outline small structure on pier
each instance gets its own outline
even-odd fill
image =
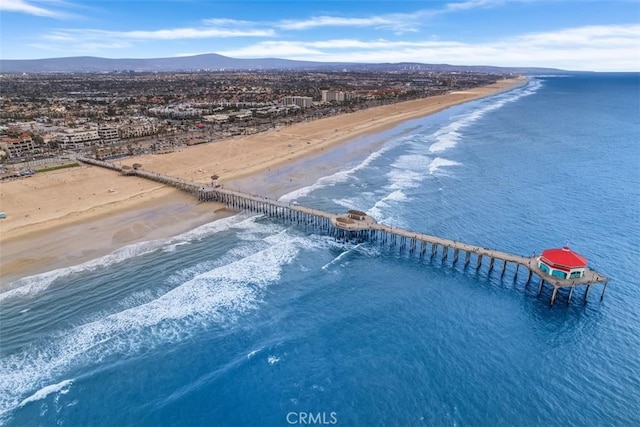
[[[357,210],[349,210],[346,215],[335,215],[331,220],[334,226],[341,229],[354,231],[359,230],[369,230],[377,222],[365,213]]]
[[[348,217],[355,220],[361,221],[366,220],[367,216],[367,214],[361,211],[355,210],[349,210],[348,213]]]
[[[571,250],[567,245],[561,248],[551,249],[544,250],[538,258],[538,267],[545,273],[556,278],[565,279],[582,278],[585,274],[588,262],[586,258],[579,254]]]

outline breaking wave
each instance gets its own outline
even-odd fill
[[[39,274],[22,278],[6,286],[4,291],[0,295],[0,303],[7,299],[17,297],[28,297],[36,295],[45,290],[58,279],[77,273],[91,271],[114,265],[134,257],[145,255],[158,250],[171,251],[175,250],[176,246],[189,243],[228,229],[244,221],[247,217],[243,213],[211,222],[194,229],[173,237],[137,243],[120,248],[107,255],[74,266],[62,268]]]
[[[72,383],[63,381],[54,386],[44,386],[77,367],[93,366],[105,361],[134,355],[145,349],[153,348],[165,343],[179,342],[213,324],[224,326],[234,322],[242,313],[255,309],[261,300],[263,289],[279,279],[283,267],[291,262],[301,250],[321,247],[326,244],[322,239],[317,241],[312,238],[294,235],[283,230],[248,246],[253,248],[253,252],[229,254],[212,269],[202,272],[193,272],[194,276],[162,295],[152,300],[59,332],[57,335],[32,343],[29,347],[0,359],[0,419],[21,405],[40,399],[53,392],[62,391]],[[181,275],[190,276],[187,271],[175,274],[174,281]],[[249,222],[244,228],[259,227]]]

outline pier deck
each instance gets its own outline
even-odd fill
[[[125,168],[112,163],[79,157],[82,162],[118,171],[125,175],[141,177],[172,186],[192,194],[202,201],[214,201],[223,203],[232,209],[249,211],[318,229],[339,239],[378,242],[382,245],[392,247],[398,246],[400,251],[407,248],[410,253],[418,252],[420,257],[425,256],[428,246],[431,245],[430,257],[434,258],[440,248],[442,262],[447,260],[452,250],[452,264],[457,264],[460,254],[464,254],[464,269],[470,265],[472,253],[475,258],[475,270],[481,269],[484,259],[489,260],[488,267],[490,275],[493,270],[496,259],[501,262],[501,278],[505,273],[509,262],[516,267],[514,277],[515,282],[520,268],[527,271],[526,285],[530,284],[533,274],[540,278],[538,296],[546,283],[553,287],[550,305],[554,304],[559,288],[570,288],[567,302],[570,302],[575,286],[586,286],[585,299],[587,299],[591,286],[598,283],[604,283],[601,300],[605,294],[608,278],[588,267],[583,277],[567,279],[549,276],[539,268],[536,255],[528,257],[490,249],[437,236],[401,229],[378,223],[372,218],[361,212],[354,216],[352,211],[346,214],[336,214],[291,203],[286,203],[260,196],[253,195],[168,176],[136,168]]]

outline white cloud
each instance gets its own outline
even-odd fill
[[[441,11],[442,13],[447,12],[453,12],[463,10],[469,10],[477,8],[487,7],[491,7],[504,4],[506,0],[471,0],[467,1],[447,3]]]
[[[613,45],[620,44],[627,45],[635,40],[636,50],[635,48],[636,55],[640,46],[640,25],[627,25],[609,26],[602,25],[598,26],[589,26],[567,29],[555,32],[547,33],[537,33],[520,36],[517,40],[521,43],[526,43],[533,46],[560,46],[564,45],[579,46],[589,46],[595,43],[600,44]]]
[[[34,5],[23,0],[0,0],[0,12],[12,12],[23,13],[43,17],[59,18],[64,16],[65,14],[60,12],[38,6]]]
[[[306,30],[321,27],[372,27],[378,29],[389,30],[397,34],[401,34],[415,31],[426,23],[428,17],[435,13],[432,11],[419,11],[409,14],[392,14],[364,17],[319,16],[301,20],[284,20],[274,24],[275,27],[285,30]]]
[[[399,20],[390,16],[377,16],[362,18],[352,18],[329,16],[319,16],[308,19],[296,21],[292,20],[285,20],[275,25],[281,28],[292,30],[303,30],[317,27],[334,26],[362,27],[371,26],[379,27],[380,26],[395,26],[400,24]]]
[[[202,22],[206,25],[212,26],[235,27],[252,27],[256,25],[256,23],[251,21],[230,19],[222,18],[213,18],[209,19],[204,19]]]
[[[68,28],[53,30],[41,36],[39,41],[31,45],[31,47],[46,50],[64,50],[78,54],[90,53],[99,56],[102,49],[130,48],[137,44],[138,49],[147,42],[161,41],[200,40],[220,38],[231,38],[252,37],[267,38],[276,36],[272,29],[265,29],[253,28],[244,21],[228,20],[214,20],[203,20],[204,25],[197,27],[173,28],[163,29],[116,31],[112,30]]]
[[[152,30],[112,31],[108,30],[86,29],[66,29],[55,31],[44,36],[45,39],[54,40],[85,40],[89,39],[98,40],[110,39],[133,40],[168,40],[191,39],[221,38],[240,37],[272,37],[275,33],[271,30],[243,30],[203,27],[197,28],[180,28]]]
[[[305,30],[320,27],[372,27],[380,29],[387,29],[399,34],[410,32],[415,32],[419,28],[426,25],[429,19],[437,15],[469,10],[482,7],[490,7],[503,4],[505,0],[471,0],[467,1],[447,3],[444,7],[437,9],[426,9],[420,10],[410,13],[398,13],[364,17],[318,16],[302,20],[283,20],[275,24],[276,27],[287,30]]]
[[[313,48],[313,43],[278,41],[266,41],[242,48],[219,51],[217,53],[226,56],[241,58],[279,57],[287,59],[305,59],[311,57],[316,58],[325,56],[327,53],[321,50]]]
[[[640,71],[640,25],[621,25],[617,26],[591,26],[567,29],[554,32],[527,34],[508,39],[485,43],[466,43],[454,41],[391,41],[382,39],[367,41],[352,39],[338,39],[318,41],[266,41],[236,49],[217,52],[226,56],[247,58],[280,56],[289,59],[340,62],[406,62],[445,63],[461,65],[486,65],[560,68],[570,70],[593,70],[600,71],[617,70]]]
[[[74,46],[74,55],[87,54],[95,54],[96,51],[131,48],[131,44],[124,42],[113,42],[109,43],[105,42],[101,43],[97,42],[80,42]],[[68,47],[55,44],[38,43],[34,43],[29,46],[33,49],[35,49],[53,52],[68,52]]]

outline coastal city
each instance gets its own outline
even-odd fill
[[[439,72],[409,69],[402,71],[238,71],[163,73],[143,73],[128,71],[98,73],[2,74],[0,79],[3,89],[0,99],[0,178],[7,179],[29,176],[37,171],[73,164],[76,154],[101,160],[110,160],[132,155],[169,153],[181,147],[200,144],[242,135],[249,135],[283,127],[295,123],[348,113],[372,107],[428,97],[490,84],[510,76],[477,72]]]

